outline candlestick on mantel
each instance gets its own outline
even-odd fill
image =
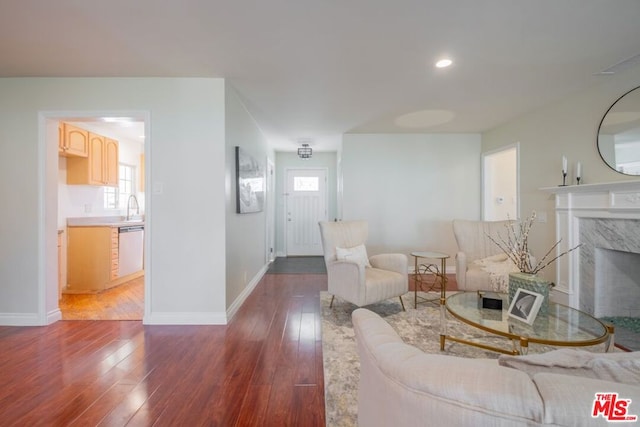
[[[581,162],[577,162],[577,168],[576,175],[577,185],[581,184],[580,183],[582,171]]]
[[[566,156],[563,155],[562,158],[562,176],[563,178],[561,186],[566,186],[567,166],[567,160]]]

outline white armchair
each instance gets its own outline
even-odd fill
[[[404,311],[404,306],[401,296],[408,292],[408,262],[405,254],[383,254],[375,255],[369,258],[366,253],[365,243],[368,235],[368,223],[364,221],[343,221],[339,222],[319,222],[320,230],[328,279],[328,292],[332,294],[331,307],[336,295],[360,307],[398,296]]]
[[[492,289],[490,274],[483,269],[481,265],[473,262],[503,253],[501,249],[486,236],[489,235],[498,241],[500,236],[506,237],[509,224],[513,223],[513,220],[497,221],[485,221],[453,220],[453,230],[459,250],[456,255],[456,279],[458,289],[463,291],[488,290]]]

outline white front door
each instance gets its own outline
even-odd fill
[[[286,202],[285,211],[287,251],[287,256],[317,256],[323,254],[318,222],[327,220],[327,169],[288,169],[287,174]]]

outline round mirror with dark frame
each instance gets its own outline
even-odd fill
[[[640,87],[636,87],[618,98],[606,112],[599,126],[597,138],[597,145],[600,155],[606,164],[617,172],[628,175],[640,175]]]

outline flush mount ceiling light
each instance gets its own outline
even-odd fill
[[[453,62],[452,60],[447,58],[443,58],[443,59],[438,60],[435,65],[438,68],[445,68],[450,66]]]
[[[302,159],[308,159],[312,157],[312,149],[310,148],[308,143],[304,143],[303,142],[302,147],[298,148],[298,156]]]

